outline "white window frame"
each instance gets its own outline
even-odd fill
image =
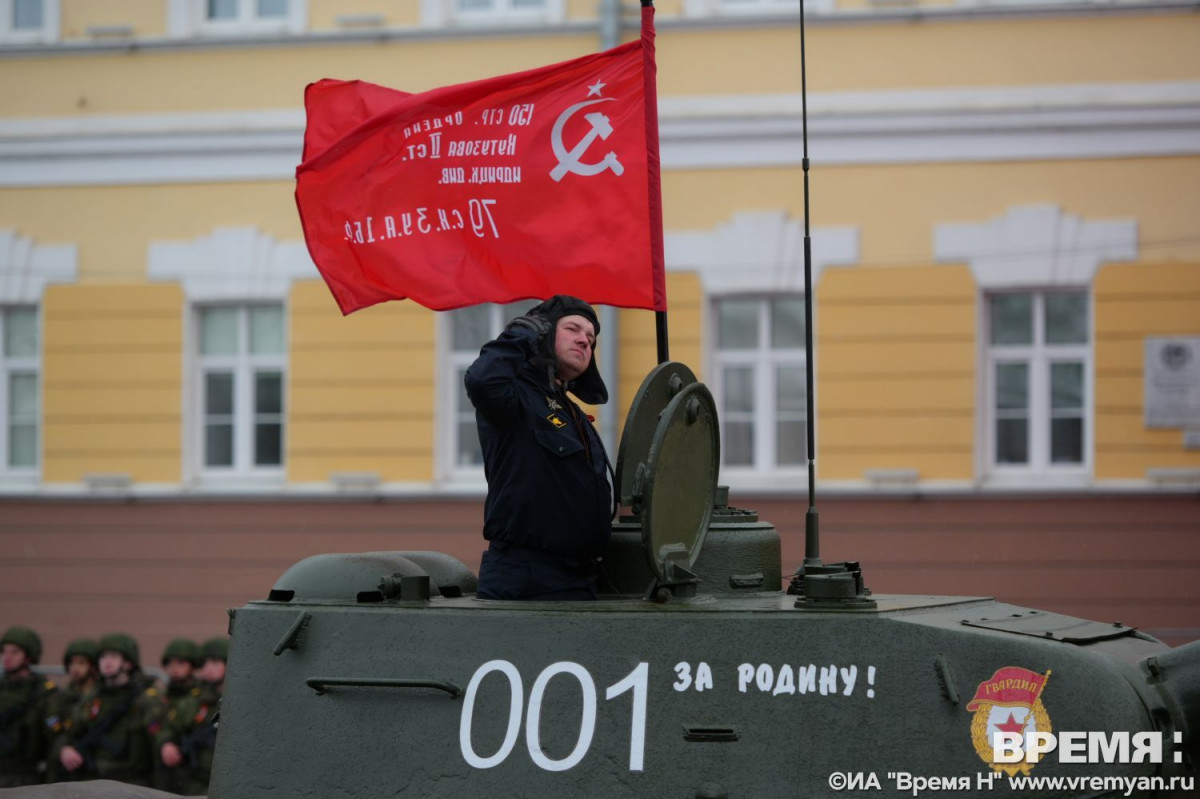
[[[803,295],[792,294],[744,295],[727,294],[711,299],[714,328],[719,324],[718,302],[732,300],[753,300],[759,302],[758,325],[758,346],[752,350],[722,350],[719,346],[719,330],[714,329],[711,361],[713,380],[709,384],[717,404],[719,419],[726,421],[726,408],[724,370],[728,367],[750,367],[754,369],[753,388],[755,403],[753,412],[755,425],[753,442],[754,454],[752,466],[725,464],[727,449],[722,447],[721,477],[732,483],[741,480],[743,485],[750,485],[749,479],[766,475],[790,477],[806,474],[807,458],[796,464],[779,465],[776,432],[778,417],[776,406],[776,366],[806,367],[806,354],[803,347],[793,350],[772,349],[770,345],[770,316],[766,308],[771,300],[784,297],[802,299]],[[720,432],[724,440],[724,426]],[[806,415],[813,410],[808,407]]]
[[[42,0],[42,27],[35,30],[13,29],[14,0],[0,0],[0,44],[19,44],[57,41],[60,35],[61,19],[61,11],[60,0]]]
[[[286,302],[231,302],[193,303],[190,309],[191,368],[190,393],[195,414],[189,414],[192,461],[192,473],[206,486],[226,483],[239,487],[279,484],[286,476],[289,428],[288,417],[288,310]],[[206,464],[205,439],[207,424],[205,399],[206,375],[211,372],[232,372],[234,377],[233,446],[233,465],[229,467],[213,467]],[[253,387],[256,371],[280,371],[282,397],[280,414],[281,434],[280,465],[257,465],[253,463],[255,422]],[[238,352],[233,355],[205,355],[201,353],[202,311],[219,308],[237,308]],[[283,315],[283,346],[280,354],[256,355],[249,353],[250,326],[249,321],[251,307],[280,307]]]
[[[542,8],[530,9],[514,7],[511,0],[491,0],[491,8],[478,10],[460,9],[457,0],[421,0],[421,24],[427,27],[440,27],[454,25],[473,25],[488,26],[518,24],[559,24],[566,20],[566,0],[543,0]]]
[[[483,484],[484,476],[483,465],[464,465],[458,462],[459,443],[459,423],[468,420],[473,424],[475,417],[474,408],[468,403],[466,408],[458,407],[458,401],[463,394],[462,381],[464,371],[478,358],[479,350],[453,350],[453,315],[455,311],[439,314],[440,365],[439,396],[438,408],[442,409],[438,425],[440,435],[436,438],[441,444],[438,458],[440,477],[450,482]],[[511,319],[536,304],[537,300],[527,300],[508,305],[489,304],[489,340],[500,334]]]
[[[757,14],[787,14],[798,18],[798,8],[796,0],[684,0],[683,12],[685,17],[747,16]],[[837,0],[805,0],[805,14],[821,14],[834,12]]]
[[[308,25],[308,0],[288,0],[288,14],[279,18],[258,18],[255,13],[256,0],[239,0],[239,13],[236,20],[210,20],[207,15],[207,0],[168,0],[168,33],[176,37],[199,36],[229,36],[275,34],[296,34],[306,32]]]
[[[41,309],[37,304],[0,304],[0,476],[19,479],[37,478],[40,473],[43,456],[42,447],[44,426],[42,417],[43,399],[43,375],[41,354],[43,337]],[[34,423],[36,427],[35,462],[33,466],[26,467],[12,466],[10,459],[9,441],[10,411],[10,379],[13,375],[33,373],[37,384],[38,406]],[[34,310],[37,328],[38,349],[34,356],[10,356],[6,354],[6,315],[15,310]]]
[[[1087,481],[1092,473],[1093,463],[1095,411],[1094,406],[1094,297],[1089,287],[1061,287],[1052,289],[1038,288],[980,292],[984,372],[981,376],[982,384],[984,431],[984,477],[989,483],[1018,485],[1076,483]],[[1006,363],[1025,363],[1029,365],[1028,460],[1026,464],[997,463],[996,365]],[[1081,463],[1051,463],[1051,417],[1050,375],[1052,363],[1079,362],[1083,363],[1082,440]],[[1033,339],[1030,345],[992,345],[989,297],[1000,294],[1030,294],[1033,298]],[[1084,293],[1088,304],[1088,339],[1084,344],[1045,344],[1045,299],[1047,294]]]

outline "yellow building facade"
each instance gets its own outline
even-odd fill
[[[293,193],[304,127],[303,86],[322,77],[357,78],[413,92],[573,58],[637,35],[636,10],[602,0],[0,0],[0,310],[3,378],[0,491],[12,495],[390,494],[479,496],[484,486],[461,370],[516,309],[487,306],[442,314],[397,301],[342,317],[304,249]],[[1189,2],[892,2],[813,0],[805,9],[814,296],[816,441],[819,482],[831,489],[932,491],[1194,489],[1200,481],[1200,20]],[[803,320],[804,209],[800,29],[794,0],[658,0],[656,26],[671,358],[688,363],[714,391],[722,417],[723,482],[740,491],[801,492],[806,485]],[[613,456],[627,406],[656,357],[654,317],[649,311],[605,310],[599,354],[615,401],[596,412]]]

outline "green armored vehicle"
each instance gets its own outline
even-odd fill
[[[1200,644],[1173,649],[1129,627],[1016,607],[989,598],[871,595],[857,563],[824,564],[811,540],[805,565],[784,590],[778,534],[767,520],[727,505],[727,492],[718,486],[719,441],[716,409],[708,389],[683,364],[664,362],[648,376],[634,401],[618,454],[617,489],[628,513],[615,526],[597,603],[479,601],[470,568],[434,551],[320,555],[297,563],[281,577],[265,599],[231,611],[231,652],[210,792],[212,799],[382,797],[809,797],[845,795],[1079,796],[1184,795],[1194,790],[1200,749]]]

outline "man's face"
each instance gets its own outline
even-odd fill
[[[207,658],[199,674],[200,678],[208,682],[214,683],[218,683],[224,680],[226,668],[226,662],[218,658]]]
[[[20,672],[30,664],[25,650],[15,644],[9,643],[3,645],[2,659],[3,671],[6,673],[13,673]]]
[[[101,675],[107,679],[111,679],[120,675],[124,669],[125,659],[121,653],[113,651],[106,651],[100,654],[98,662],[98,668]]]
[[[170,657],[164,665],[164,670],[167,675],[170,682],[180,682],[185,681],[191,677],[193,672],[193,666],[191,662],[187,660],[175,657]]]
[[[91,673],[92,669],[92,663],[86,656],[80,655],[72,655],[66,665],[66,672],[70,682],[77,683],[86,680]]]
[[[582,315],[569,315],[561,318],[556,325],[555,352],[558,363],[558,377],[563,380],[574,380],[584,372],[590,363],[596,338],[593,323]]]

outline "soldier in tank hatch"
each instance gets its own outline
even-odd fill
[[[465,375],[465,389],[474,406],[488,485],[483,535],[490,542],[481,562],[477,596],[487,599],[586,600],[596,598],[599,559],[608,542],[614,510],[607,455],[590,419],[567,394],[568,390],[587,404],[603,404],[609,397],[593,356],[600,323],[591,305],[571,296],[556,295],[513,320],[499,337],[486,344]]]
[[[97,674],[98,644],[92,639],[75,639],[68,644],[63,655],[64,678],[58,682],[56,691],[48,698],[44,719],[45,732],[51,741],[46,759],[48,782],[66,781],[76,778],[64,770],[59,759],[59,753],[66,740],[66,734],[76,708],[96,682]]]
[[[121,633],[110,633],[100,638],[98,645],[98,664],[99,678],[96,685],[84,696],[73,715],[65,744],[59,752],[59,762],[67,772],[81,779],[107,779],[150,786],[153,764],[152,741],[162,728],[165,716],[165,705],[159,692],[141,670],[137,643],[131,636]]]
[[[40,783],[42,779],[41,771],[46,742],[43,719],[47,700],[55,687],[33,672],[33,666],[39,662],[42,650],[41,638],[30,628],[15,626],[8,629],[0,639],[2,645],[3,681],[0,685],[0,788],[15,787]]]

